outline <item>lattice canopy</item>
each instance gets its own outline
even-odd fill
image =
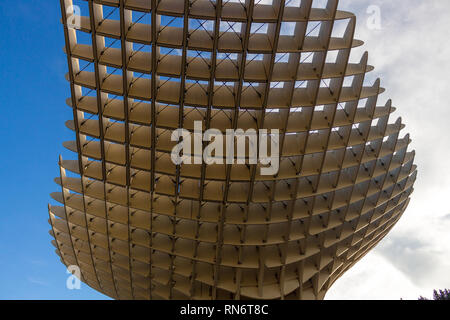
[[[61,0],[71,98],[66,101],[73,111],[73,119],[65,123],[75,133],[75,140],[63,144],[78,155],[76,160],[59,160],[61,176],[55,180],[63,189],[51,197],[62,205],[49,205],[52,241],[63,264],[80,266],[82,282],[115,299],[322,299],[330,286],[383,238],[392,228],[407,207],[415,178],[414,151],[408,151],[409,135],[401,136],[400,132],[404,127],[400,118],[390,124],[389,117],[395,111],[390,102],[377,106],[378,95],[383,92],[379,80],[365,86],[365,74],[373,70],[365,53],[358,63],[349,63],[351,49],[364,43],[354,39],[356,17],[351,13],[337,10],[339,0],[320,1],[300,0]],[[280,129],[280,170],[275,176],[260,176],[259,164],[190,164],[174,165],[169,155],[176,142],[171,141],[171,132],[179,127],[193,131],[195,121],[202,121],[204,129]],[[79,8],[79,16],[72,16],[72,8]],[[71,27],[72,21],[79,22],[78,30]]]

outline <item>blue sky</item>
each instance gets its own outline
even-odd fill
[[[59,0],[1,0],[0,5],[0,79],[0,106],[2,113],[0,120],[0,135],[2,139],[2,147],[0,165],[0,175],[2,182],[0,186],[0,299],[104,299],[105,297],[82,283],[81,290],[66,290],[67,273],[64,266],[59,260],[50,241],[47,206],[51,192],[58,191],[58,186],[53,182],[53,178],[59,175],[57,162],[59,153],[65,158],[74,158],[74,154],[64,150],[61,142],[73,139],[72,134],[64,125],[65,121],[71,118],[71,109],[65,105],[65,100],[70,93],[68,84],[63,77],[66,71],[66,58],[62,50],[64,43],[63,31],[60,21]]]

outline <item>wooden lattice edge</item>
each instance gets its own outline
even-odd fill
[[[378,80],[371,86],[364,86],[364,75],[372,70],[366,53],[358,64],[348,63],[351,49],[363,43],[353,39],[356,19],[353,14],[337,10],[338,0],[329,0],[326,8],[314,8],[311,0],[302,0],[296,7],[288,0],[274,0],[272,5],[258,4],[258,0],[235,2],[216,0],[80,1],[90,12],[82,20],[79,32],[64,25],[71,94],[68,104],[73,108],[73,120],[66,125],[75,132],[76,141],[64,143],[66,148],[78,153],[78,160],[59,160],[61,175],[56,180],[63,190],[51,196],[63,206],[49,206],[52,242],[64,265],[79,265],[83,282],[111,297],[119,299],[321,299],[333,283],[383,238],[399,219],[407,206],[415,178],[414,151],[408,153],[409,135],[400,138],[401,119],[388,124],[390,114],[395,111],[389,100],[385,106],[377,106],[378,95],[383,91]],[[170,159],[172,130],[181,127],[192,130],[194,120],[203,120],[205,128],[281,129],[280,172],[275,176],[260,176],[258,165],[174,165]],[[348,24],[342,37],[332,37],[333,26],[339,22]],[[67,8],[75,3],[70,0],[61,0],[62,21],[67,21]],[[281,35],[282,27],[295,23],[294,35]],[[327,62],[328,51],[338,51],[336,62]],[[88,44],[77,43],[77,36],[91,38]],[[354,77],[350,86],[344,86],[344,79]]]

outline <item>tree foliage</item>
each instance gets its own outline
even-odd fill
[[[449,289],[445,289],[443,290],[434,290],[433,295],[433,300],[450,300],[450,291]],[[418,300],[430,300],[422,296],[418,298],[420,299]]]

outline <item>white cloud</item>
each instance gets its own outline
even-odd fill
[[[355,12],[358,18],[356,38],[363,40],[367,44],[352,55],[352,61],[358,61],[364,51],[369,51],[369,63],[376,67],[370,82],[380,76],[382,85],[387,89],[380,99],[379,104],[383,104],[388,98],[392,98],[397,110],[390,120],[394,121],[400,115],[407,126],[403,133],[409,132],[413,141],[411,148],[416,150],[416,162],[419,172],[411,203],[399,223],[382,243],[346,274],[331,288],[327,298],[392,299],[406,298],[415,299],[421,295],[430,296],[433,289],[450,287],[450,276],[448,272],[450,268],[450,206],[447,200],[450,193],[450,165],[449,130],[450,108],[448,104],[450,64],[450,45],[448,41],[448,33],[450,22],[446,13],[450,12],[450,2],[439,0],[377,0],[340,0],[340,9]],[[381,16],[381,30],[369,30],[366,23],[369,16],[366,11],[370,5],[379,5]]]
[[[38,279],[30,277],[27,278],[27,279],[30,283],[42,286],[48,286],[49,284],[48,282]]]
[[[334,285],[327,295],[325,299],[334,300],[373,300],[390,299],[395,300],[416,298],[422,294],[421,290],[400,271],[381,255],[376,252],[371,252],[367,255],[339,280]]]

